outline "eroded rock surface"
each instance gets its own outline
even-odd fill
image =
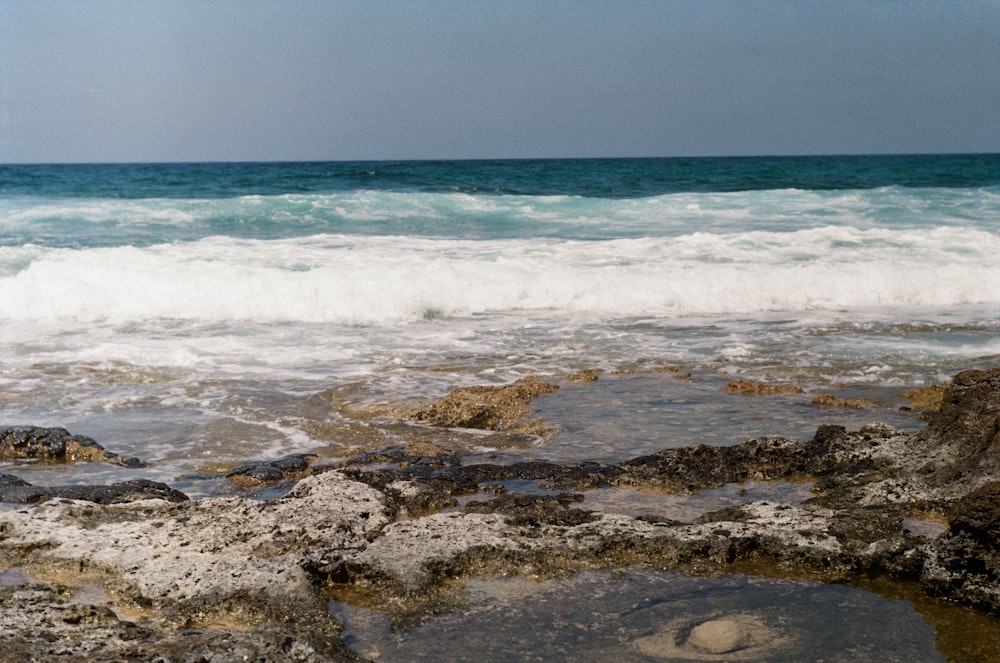
[[[413,418],[436,426],[498,430],[510,430],[530,413],[528,405],[536,396],[558,390],[558,385],[533,377],[527,377],[507,386],[475,386],[458,388],[442,399],[417,411]]]
[[[188,643],[208,661],[239,650],[270,660],[342,660],[347,656],[325,605],[328,595],[379,606],[403,618],[439,609],[463,578],[501,573],[543,577],[579,570],[642,564],[697,574],[725,573],[742,565],[759,563],[794,574],[809,573],[835,582],[884,575],[917,582],[927,590],[1000,615],[1000,433],[1000,371],[968,371],[958,375],[945,392],[940,411],[919,434],[907,434],[877,423],[852,433],[839,426],[822,426],[811,440],[761,438],[730,447],[696,446],[665,451],[612,465],[535,462],[463,465],[459,454],[437,447],[396,447],[315,468],[284,497],[262,501],[237,496],[171,503],[162,497],[104,506],[64,495],[29,508],[0,512],[0,562],[51,584],[19,586],[0,595],[0,623],[9,625],[0,642],[32,642],[43,649],[48,637],[14,618],[20,604],[37,607],[52,624],[88,621],[99,626],[102,651],[85,635],[56,636],[78,642],[77,659],[124,653],[139,661],[159,643],[166,649]],[[591,489],[637,488],[689,494],[735,481],[815,481],[814,497],[800,504],[756,501],[711,512],[687,522],[588,509],[580,497]],[[768,634],[757,625],[737,621],[690,628],[684,646],[707,653],[737,653]],[[61,585],[68,576],[100,586],[114,607],[143,611],[133,624],[100,606],[66,608]],[[932,538],[916,535],[903,526],[904,519],[933,512],[949,519],[949,530]],[[546,489],[529,495],[507,487],[526,482]],[[461,425],[441,409],[439,425]]]

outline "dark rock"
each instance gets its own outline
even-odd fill
[[[311,461],[316,458],[316,454],[292,454],[277,459],[248,461],[237,466],[226,474],[226,478],[244,488],[252,488],[275,483],[283,480],[300,479],[309,474]]]
[[[128,467],[141,467],[145,465],[139,460],[132,457],[124,457],[106,450],[91,438],[81,435],[73,435],[63,428],[49,428],[29,426],[16,426],[14,427],[0,427],[0,459],[5,461],[27,459],[33,459],[45,462],[90,462],[99,461],[116,463]]]
[[[131,480],[103,486],[99,485],[78,485],[47,487],[33,485],[13,475],[0,473],[0,501],[14,503],[29,504],[58,498],[93,502],[99,504],[110,504],[125,503],[148,499],[161,499],[173,502],[187,501],[188,497],[181,492],[171,488],[165,484],[142,479]]]
[[[939,411],[931,418],[926,427],[915,436],[915,449],[921,451],[917,456],[925,461],[918,471],[928,483],[940,486],[958,482],[964,485],[977,477],[991,477],[1000,479],[1000,368],[985,370],[970,370],[959,373],[945,389]]]
[[[987,548],[1000,550],[1000,482],[992,482],[983,485],[955,502],[950,509],[950,533],[954,535],[967,534],[979,544]]]

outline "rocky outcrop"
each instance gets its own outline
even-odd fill
[[[110,462],[129,467],[140,467],[144,465],[138,458],[126,457],[108,451],[91,438],[81,435],[71,435],[66,429],[29,426],[15,426],[13,427],[0,427],[0,460],[5,461],[23,460],[28,459],[46,462],[91,462],[95,461]]]
[[[412,418],[436,426],[455,428],[467,428],[497,430],[510,430],[531,413],[528,405],[535,397],[558,389],[558,385],[532,377],[528,377],[506,386],[482,386],[462,387],[454,390],[444,398],[417,411]]]
[[[256,660],[319,661],[342,660],[345,655],[309,567],[311,557],[363,550],[390,520],[380,493],[333,472],[303,480],[285,497],[264,502],[240,497],[175,503],[153,500],[104,506],[69,500],[48,501],[30,509],[0,514],[0,561],[4,566],[22,568],[32,577],[55,582],[71,576],[100,586],[114,605],[143,610],[148,616],[142,626],[182,651],[183,641],[216,652],[217,658],[182,658],[178,660],[242,660],[221,656],[241,644]],[[160,649],[146,638],[137,649],[126,627],[99,605],[92,612],[108,629],[102,652],[119,657],[108,660],[154,660]],[[6,637],[32,638],[35,626],[21,625],[8,612],[22,611],[14,596],[9,604],[0,605],[0,620],[27,631],[7,631]],[[82,642],[78,660],[95,660]],[[195,628],[203,637],[179,637]],[[60,613],[64,608],[55,600],[50,610]]]
[[[233,497],[171,502],[168,495],[104,505],[65,494],[28,508],[0,512],[0,562],[48,584],[24,582],[0,591],[0,642],[51,653],[48,642],[69,639],[74,660],[154,660],[152,651],[180,651],[183,642],[201,657],[176,660],[230,660],[236,654],[276,661],[348,660],[327,607],[329,596],[380,607],[405,621],[451,606],[457,580],[494,573],[545,578],[571,571],[642,564],[698,575],[761,568],[843,582],[883,575],[911,582],[927,590],[1000,616],[1000,371],[971,371],[957,375],[944,394],[941,410],[919,434],[907,434],[878,423],[852,432],[837,426],[822,426],[812,439],[761,438],[730,447],[697,446],[663,451],[612,465],[535,462],[463,465],[460,453],[425,444],[371,451],[333,465],[309,465],[309,457],[288,462],[291,472],[311,472],[282,497],[267,500]],[[587,508],[587,490],[633,488],[684,493],[750,480],[814,481],[814,496],[804,502],[748,501],[682,521]],[[778,636],[768,625],[736,615],[688,625],[666,640],[655,635],[643,645],[656,652],[669,644],[688,655],[725,656]],[[425,415],[448,426],[488,421],[501,426],[510,420],[476,401],[484,393],[522,405],[541,387],[529,382],[509,392],[469,392]],[[920,536],[904,525],[906,519],[931,512],[948,519],[948,529],[940,535]],[[100,587],[107,601],[68,604],[66,578]],[[274,467],[286,479],[283,466],[256,460],[247,468]],[[93,637],[78,628],[90,624]],[[141,613],[125,618],[124,608]]]

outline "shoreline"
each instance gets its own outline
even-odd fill
[[[228,655],[240,648],[271,660],[354,660],[362,657],[342,642],[342,626],[330,615],[328,600],[387,612],[397,624],[418,623],[449,610],[468,581],[495,576],[561,578],[574,573],[642,567],[707,578],[745,572],[753,577],[802,578],[859,586],[885,584],[934,604],[938,597],[971,606],[984,615],[1000,615],[1000,568],[991,566],[1000,547],[991,525],[1000,520],[994,493],[1000,490],[1000,444],[993,442],[994,423],[1000,419],[1000,370],[961,372],[941,393],[941,409],[915,434],[875,422],[850,432],[841,426],[822,425],[810,440],[763,436],[732,446],[680,446],[609,463],[533,460],[470,463],[452,448],[428,441],[377,448],[332,462],[300,455],[246,464],[228,471],[245,488],[292,484],[287,492],[188,500],[153,483],[110,490],[43,493],[46,489],[6,480],[1,489],[25,491],[33,505],[0,512],[0,623],[6,624],[5,644],[38,655],[57,647],[82,660],[149,660],[167,650]],[[467,388],[408,414],[421,425],[452,430],[485,426],[493,436],[537,435],[528,405],[557,386],[538,378],[491,388]],[[726,486],[745,491],[725,507],[716,503],[681,520],[649,513],[630,516],[612,500],[586,501],[597,490],[696,496]],[[811,494],[793,500],[753,494],[753,483],[812,485]],[[774,647],[783,641],[772,624],[735,617],[718,629],[758,629]],[[52,640],[32,627],[28,614],[43,615],[61,625]],[[66,601],[81,586],[97,588],[98,603]],[[734,387],[744,398],[766,398],[766,388]],[[651,631],[638,647],[648,657],[659,637]],[[735,638],[732,649],[753,656],[752,645]],[[580,373],[572,384],[599,376]],[[1000,643],[1000,625],[989,639]]]

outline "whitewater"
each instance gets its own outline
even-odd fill
[[[318,394],[341,390],[352,403],[433,399],[462,384],[503,384],[532,373],[557,377],[592,368],[607,372],[600,395],[540,402],[539,407],[562,426],[562,435],[516,453],[536,457],[606,460],[686,442],[735,443],[752,434],[807,435],[820,422],[869,420],[874,413],[820,412],[797,403],[734,405],[719,388],[733,378],[794,384],[808,391],[838,389],[891,404],[873,416],[916,429],[922,423],[898,412],[898,391],[941,382],[958,370],[995,364],[1000,348],[1000,156],[967,156],[473,162],[0,166],[0,424],[60,425],[150,462],[146,470],[117,470],[170,482],[196,494],[207,471],[241,459],[305,451],[335,456],[356,449],[358,422],[331,400],[313,408]],[[692,376],[685,384],[624,377],[665,366]],[[12,469],[30,480],[79,481],[82,476],[22,465]],[[597,406],[614,396],[618,410]]]

